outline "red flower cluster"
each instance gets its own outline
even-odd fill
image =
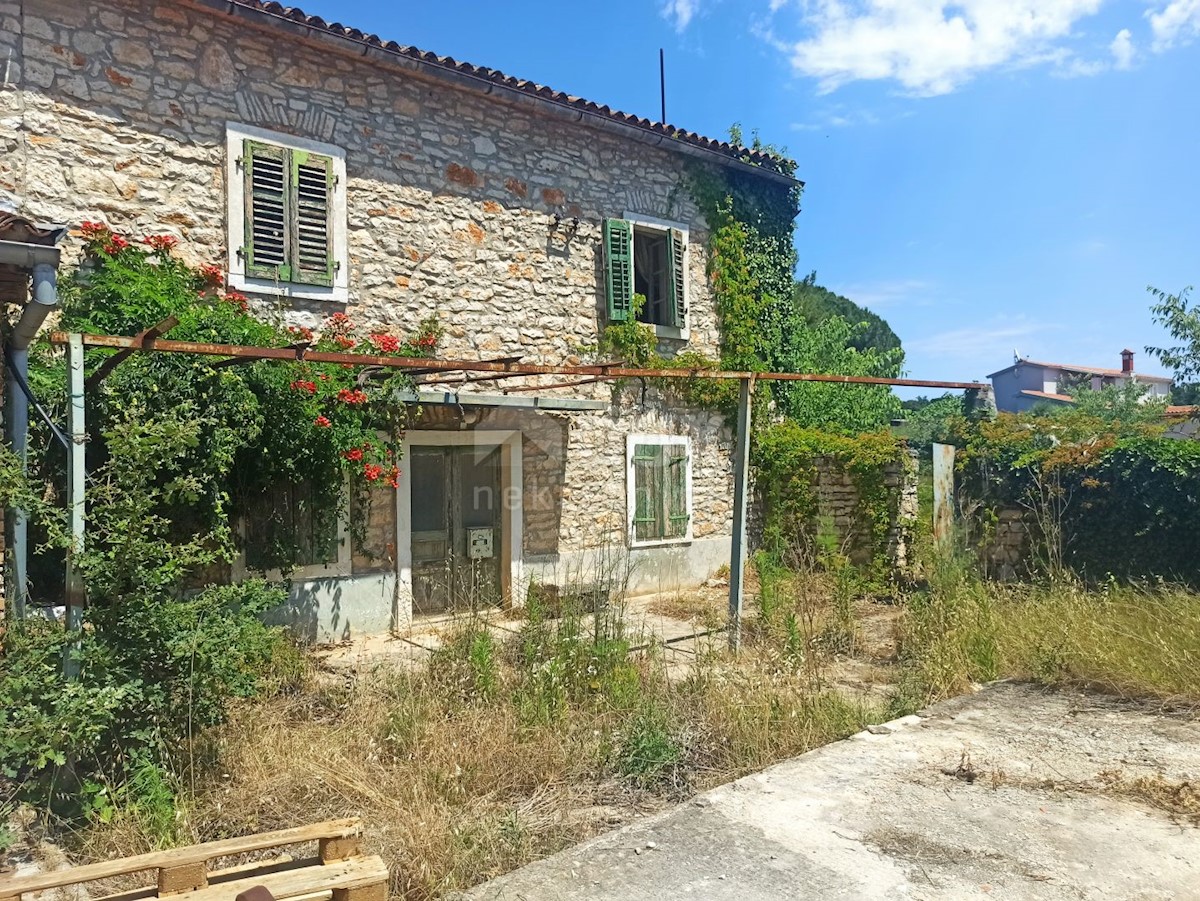
[[[113,233],[102,247],[102,250],[110,256],[114,256],[121,251],[129,247],[130,243],[123,237]]]
[[[342,453],[343,457],[351,461],[356,462],[363,460],[364,452],[362,448],[353,448]]]
[[[311,395],[316,393],[317,389],[315,382],[303,380],[297,380],[292,382],[290,386],[293,390],[301,391],[306,391]]]
[[[178,239],[171,235],[153,235],[143,238],[143,243],[150,246],[153,250],[161,252],[167,252],[177,245]]]
[[[373,334],[368,337],[370,341],[379,352],[390,353],[397,353],[400,349],[400,339],[394,336],[383,334]]]
[[[243,313],[248,312],[249,304],[248,298],[244,295],[235,291],[229,291],[224,294],[221,299],[226,302],[238,307]]]
[[[302,327],[292,326],[287,329],[290,334],[299,338],[306,343],[311,343],[314,338],[313,330],[307,327]]]
[[[330,420],[325,415],[320,415],[314,420],[314,424],[322,428],[330,428],[332,424]]]
[[[436,348],[438,341],[437,335],[427,334],[419,337],[415,342],[418,347],[426,350]]]
[[[93,250],[98,249],[110,256],[114,256],[131,245],[125,237],[113,233],[108,225],[98,222],[85,221],[81,225],[81,233]]]
[[[354,329],[354,324],[346,314],[342,312],[338,312],[329,316],[326,320],[324,324],[323,330],[332,334],[339,335],[345,335]]]
[[[347,389],[341,389],[338,393],[338,400],[344,403],[352,405],[359,405],[367,403],[369,399],[367,394],[360,389],[351,390]]]
[[[224,283],[224,273],[220,266],[212,264],[204,264],[199,269],[200,276],[204,284],[209,287],[221,287]]]
[[[389,486],[396,489],[398,486],[400,472],[398,467],[394,466],[388,469],[378,464],[370,463],[365,463],[363,470],[364,476],[369,481],[377,481],[382,477]]]
[[[355,347],[356,343],[352,338],[342,334],[338,334],[334,336],[334,340],[341,348],[348,350]]]

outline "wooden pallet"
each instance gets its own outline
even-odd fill
[[[137,899],[170,897],[176,901],[232,901],[240,893],[255,886],[265,886],[276,899],[291,901],[387,901],[388,867],[380,857],[360,853],[361,822],[356,819],[345,819],[225,840],[16,878],[0,877],[0,901],[21,901],[24,894],[154,870],[157,884],[107,897],[107,901],[133,901]],[[298,860],[283,854],[262,862],[225,869],[209,871],[209,862],[219,858],[316,841],[317,857]]]

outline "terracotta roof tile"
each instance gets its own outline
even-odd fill
[[[1068,395],[1051,393],[1029,389],[1025,389],[1020,392],[1023,395],[1043,399],[1073,404],[1075,402],[1074,398]]]
[[[663,123],[636,116],[523,79],[511,76],[494,69],[474,65],[413,47],[399,44],[339,23],[329,23],[318,16],[306,14],[302,10],[266,0],[227,0],[231,6],[240,7],[296,22],[331,35],[367,45],[440,68],[492,82],[539,98],[546,101],[567,106],[686,143],[744,162],[758,166],[770,172],[794,179],[794,162],[768,153],[713,139]]]
[[[1115,376],[1120,377],[1128,374],[1122,370],[1110,368],[1040,361],[1026,358],[1022,358],[1018,362],[987,376],[990,378],[1001,373],[1008,371],[1019,365],[1028,365],[1088,375]],[[1140,372],[1133,373],[1139,381],[1169,383],[1173,381],[1170,377],[1152,375]]]

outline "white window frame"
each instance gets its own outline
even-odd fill
[[[631,225],[631,243],[633,239],[633,231],[637,229],[665,234],[668,238],[672,229],[682,232],[684,244],[684,259],[683,263],[684,279],[683,292],[685,311],[685,319],[683,327],[649,324],[658,338],[662,338],[686,341],[690,339],[691,300],[690,281],[690,250],[691,244],[688,224],[636,213],[625,210],[621,217]],[[636,273],[636,262],[633,258],[631,249],[631,262]]]
[[[228,284],[230,288],[247,293],[265,294],[290,298],[345,303],[349,301],[349,275],[346,156],[344,149],[330,144],[292,136],[232,122],[226,122],[226,182],[227,190]],[[245,244],[245,172],[239,163],[244,151],[244,142],[248,139],[292,150],[300,150],[330,157],[335,178],[330,215],[331,220],[333,257],[335,264],[333,285],[328,286],[284,282],[247,276],[244,255],[240,253]]]
[[[626,444],[627,536],[630,548],[643,548],[687,544],[693,541],[693,519],[692,446],[690,436],[655,434],[628,434]],[[640,444],[649,444],[665,446],[676,446],[681,445],[685,447],[685,491],[687,519],[687,527],[684,535],[676,538],[659,538],[640,540],[636,538],[635,520],[636,514],[636,499],[634,461],[635,447]]]
[[[262,576],[269,581],[309,581],[330,578],[343,578],[353,575],[351,537],[349,528],[350,484],[347,476],[343,489],[343,510],[337,520],[337,559],[329,563],[298,566],[284,574],[280,569],[269,570]],[[245,538],[245,517],[238,519],[237,528],[243,545],[232,565],[233,581],[240,582],[259,573],[247,567],[244,544]]]

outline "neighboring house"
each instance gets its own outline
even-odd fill
[[[289,324],[313,326],[339,309],[361,322],[400,331],[435,313],[447,329],[440,354],[461,359],[512,357],[544,364],[575,363],[640,292],[664,353],[692,350],[717,355],[718,325],[705,274],[708,229],[686,187],[686,166],[735,171],[785,192],[796,185],[772,157],[631,116],[495,72],[398,45],[260,0],[0,0],[0,51],[6,60],[0,100],[0,207],[47,223],[103,220],[119,231],[176,233],[195,262],[223,260],[230,283],[264,304],[285,304]],[[400,626],[415,613],[444,611],[481,585],[519,604],[531,579],[554,585],[600,580],[631,563],[633,591],[668,590],[698,584],[729,559],[732,516],[731,436],[722,416],[628,393],[616,401],[610,384],[504,392],[513,382],[480,382],[458,389],[444,382],[419,394],[423,415],[407,436],[401,483],[372,502],[367,547],[352,547],[346,528],[310,540],[311,560],[298,574],[291,616],[314,639]],[[62,243],[68,262],[79,254],[78,231]]]
[[[1136,373],[1134,369],[1134,351],[1126,349],[1121,352],[1121,369],[1113,369],[1036,361],[1018,357],[1013,364],[988,376],[992,383],[996,406],[999,411],[1018,412],[1028,410],[1039,403],[1073,403],[1071,395],[1081,390],[1100,390],[1105,387],[1124,385],[1132,381],[1147,387],[1146,399],[1164,399],[1170,396],[1172,378]]]

